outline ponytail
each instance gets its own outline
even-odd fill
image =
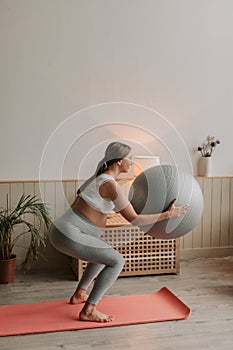
[[[125,144],[123,144],[119,142],[111,142],[106,149],[104,158],[98,163],[95,173],[81,185],[82,186],[78,189],[77,194],[78,195],[98,176],[105,172],[109,167],[121,160],[127,156],[131,149],[131,147]]]

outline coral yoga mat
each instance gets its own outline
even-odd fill
[[[190,309],[170,291],[164,287],[157,292],[150,294],[144,294],[125,296],[119,296],[105,297],[99,302],[98,309],[103,312],[110,315],[114,315],[114,320],[106,323],[101,323],[85,321],[80,321],[77,319],[79,312],[83,306],[82,304],[76,305],[70,305],[68,301],[58,301],[23,304],[6,305],[0,306],[0,336],[4,336],[26,334],[72,330],[78,330],[92,328],[97,328],[154,322],[174,320],[180,320],[186,318],[190,313]]]

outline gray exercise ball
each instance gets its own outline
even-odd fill
[[[203,210],[203,197],[201,189],[195,178],[190,174],[184,171],[178,169],[174,165],[158,165],[150,168],[141,173],[133,182],[130,188],[129,195],[129,199],[137,214],[153,214],[160,213],[167,210],[171,202],[175,199],[177,199],[176,206],[188,203],[189,207],[185,215],[177,218],[173,218],[157,222],[150,225],[140,227],[144,232],[154,237],[161,239],[173,239],[184,235],[192,230],[198,223],[200,221]]]

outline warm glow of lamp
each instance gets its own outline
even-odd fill
[[[149,168],[158,165],[160,165],[160,157],[158,156],[134,156],[133,161],[134,161],[133,168],[133,173],[135,177],[139,175],[140,173]]]

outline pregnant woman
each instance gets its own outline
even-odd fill
[[[96,308],[99,301],[105,293],[112,285],[119,275],[124,265],[124,260],[122,255],[114,249],[100,237],[106,224],[107,214],[113,211],[120,212],[124,218],[134,225],[140,226],[152,224],[158,221],[184,215],[188,209],[188,205],[175,206],[175,199],[170,205],[167,211],[162,213],[143,215],[137,214],[120,187],[116,180],[120,173],[127,173],[132,164],[130,153],[131,149],[128,145],[118,142],[112,142],[106,148],[104,157],[100,161],[94,174],[81,186],[71,207],[59,218],[52,224],[48,234],[50,241],[56,249],[74,258],[83,260],[88,262],[87,266],[79,283],[76,290],[70,300],[71,304],[85,303],[79,315],[79,320],[99,322],[108,322],[113,319],[113,315],[107,315],[101,312]],[[87,289],[94,280],[93,288],[88,296]]]

